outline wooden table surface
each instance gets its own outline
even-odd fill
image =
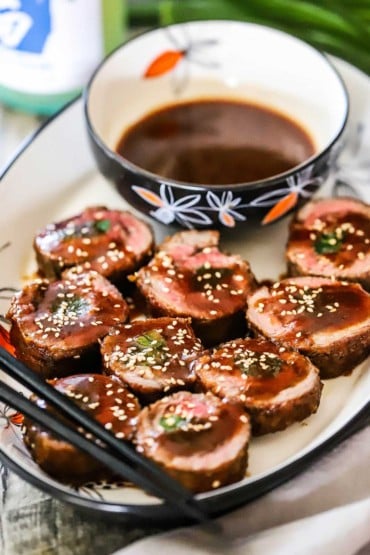
[[[141,529],[120,523],[113,523],[80,511],[69,505],[61,503],[31,486],[4,467],[0,465],[0,554],[5,555],[90,555],[94,554],[105,555],[110,554],[119,548],[143,536],[155,531],[155,529]]]

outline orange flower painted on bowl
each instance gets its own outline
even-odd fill
[[[299,196],[297,192],[292,192],[283,198],[276,204],[273,207],[265,216],[262,221],[262,225],[265,225],[271,223],[284,215],[294,208],[297,203]]]
[[[144,78],[151,78],[160,76],[172,70],[185,55],[185,51],[173,50],[167,50],[155,58],[150,64],[146,70],[144,74]]]
[[[202,65],[202,66],[212,68],[218,66],[214,62],[208,61],[199,57],[199,53],[211,46],[215,45],[217,41],[213,39],[209,39],[198,41],[190,42],[183,48],[178,47],[178,43],[172,36],[168,36],[175,47],[164,51],[155,57],[149,64],[144,73],[143,77],[147,79],[150,78],[160,77],[170,72],[179,66],[181,61],[185,60],[191,63]]]
[[[310,166],[293,176],[288,177],[282,187],[270,191],[254,199],[250,204],[251,207],[271,207],[261,222],[263,226],[274,222],[282,217],[296,207],[300,198],[310,198],[313,191],[317,189],[321,184],[324,179],[320,176],[312,176],[313,166]]]

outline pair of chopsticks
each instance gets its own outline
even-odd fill
[[[119,475],[132,482],[149,493],[164,500],[178,509],[186,517],[205,524],[214,532],[219,531],[218,527],[203,510],[190,492],[151,461],[117,438],[72,401],[50,385],[42,380],[39,376],[0,346],[0,366],[7,374],[58,410],[64,417],[83,428],[84,432],[80,433],[73,424],[69,424],[47,411],[42,409],[5,383],[0,380],[0,400],[6,403],[22,413],[44,428],[56,434],[62,439],[70,443],[94,457]],[[94,438],[90,440],[85,437],[87,432],[93,434]]]

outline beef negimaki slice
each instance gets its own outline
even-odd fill
[[[201,343],[195,336],[188,319],[164,318],[135,321],[111,332],[104,340],[101,347],[105,372],[116,376],[134,392],[146,401],[152,401],[162,395],[176,390],[192,388],[195,381],[195,374],[190,368],[190,364],[199,354],[202,349]]]
[[[95,374],[72,375],[65,378],[52,380],[50,383],[59,391],[67,396],[118,438],[124,441],[132,441],[136,428],[136,420],[140,410],[139,403],[133,394],[118,381],[102,375]],[[101,463],[77,448],[55,436],[28,418],[24,419],[24,441],[34,460],[48,474],[63,482],[79,484],[91,481],[112,478],[112,472]],[[57,415],[56,409],[51,409],[43,400],[33,396],[32,399],[39,407]],[[91,438],[88,433],[86,437]]]
[[[325,199],[313,201],[305,205],[297,214],[291,225],[286,254],[290,276],[311,275],[327,277],[357,282],[361,284],[365,289],[370,290],[370,206],[357,200],[346,198],[337,198],[335,199]]]
[[[250,414],[253,433],[258,435],[282,430],[295,422],[305,419],[316,411],[319,405],[322,387],[318,370],[308,359],[297,352],[291,351],[262,339],[247,338],[229,342],[202,355],[194,364],[194,368],[205,390],[211,391],[219,397],[242,403]]]
[[[155,462],[192,492],[206,491],[241,480],[245,475],[247,464],[247,452],[250,435],[249,418],[241,406],[223,401],[211,393],[198,394],[182,391],[162,399],[144,409],[139,415],[136,439],[137,450]]]
[[[128,310],[127,304],[117,289],[99,273],[90,271],[83,274],[72,274],[60,281],[50,282],[46,280],[38,280],[25,286],[23,290],[13,297],[7,316],[11,320],[10,339],[16,350],[16,356],[31,368],[46,378],[57,377],[78,372],[87,367],[97,369],[102,365],[98,341],[106,335],[112,327],[124,322],[127,318]]]
[[[137,269],[149,259],[153,248],[153,235],[148,225],[134,216],[130,212],[115,210],[109,210],[104,207],[91,207],[73,217],[47,226],[37,234],[34,240],[34,247],[40,272],[49,279],[59,278],[65,269],[77,266],[80,271],[95,270],[117,284],[121,284],[126,276]]]
[[[164,242],[155,256],[147,266],[140,269],[137,275],[137,283],[138,287],[147,300],[154,315],[190,317],[195,332],[205,345],[212,345],[237,336],[242,336],[245,331],[244,311],[247,295],[256,284],[248,264],[237,255],[223,254],[218,248],[219,236],[217,231],[204,231],[186,231],[175,234]]]
[[[335,281],[329,279],[312,277],[287,278],[269,287],[263,286],[248,298],[247,318],[254,330],[276,343],[299,351],[310,358],[314,365],[318,367],[322,378],[332,378],[349,372],[370,354],[370,296],[359,284]]]

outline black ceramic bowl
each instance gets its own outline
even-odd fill
[[[304,42],[280,31],[254,24],[228,21],[203,21],[175,25],[147,32],[119,47],[96,70],[84,92],[85,117],[92,149],[100,171],[115,184],[125,199],[138,210],[165,224],[177,223],[185,227],[233,226],[246,221],[252,221],[265,225],[273,222],[308,200],[328,176],[348,115],[348,97],[344,84],[332,64],[323,54]],[[297,122],[309,133],[315,146],[315,154],[290,170],[260,181],[229,185],[196,185],[161,177],[136,165],[116,152],[118,142],[125,130],[149,113],[177,102],[192,101],[203,98],[240,100],[271,108]]]

